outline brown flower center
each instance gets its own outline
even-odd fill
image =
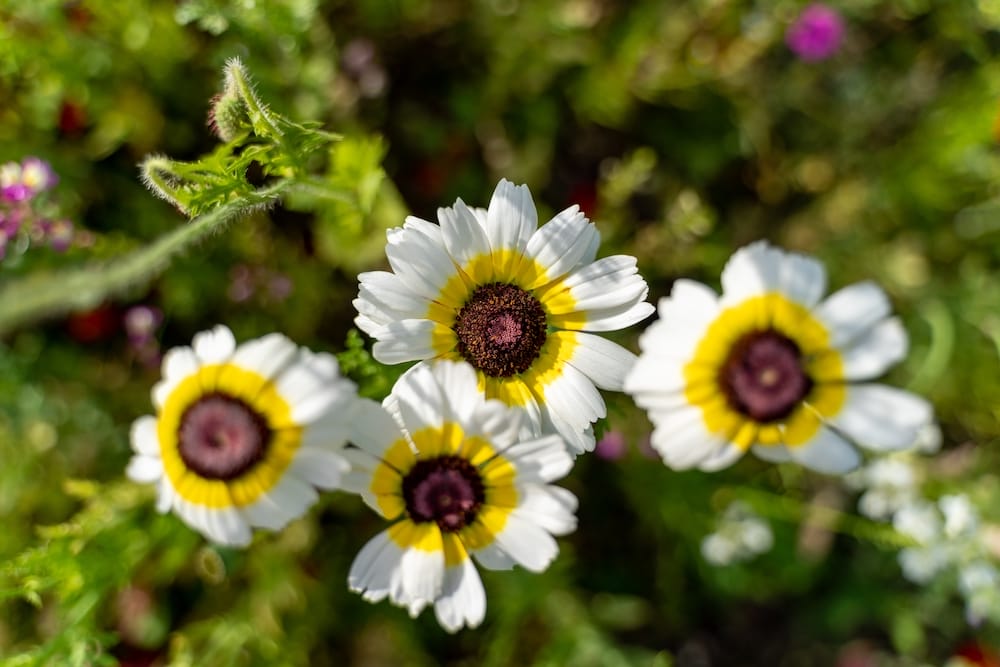
[[[234,479],[245,473],[263,458],[271,438],[271,433],[265,418],[239,399],[217,393],[203,396],[186,409],[181,419],[178,435],[179,454],[186,467],[203,478],[226,481]]]
[[[453,328],[457,336],[459,354],[475,367],[491,377],[509,377],[526,371],[537,358],[546,339],[547,327],[545,312],[537,299],[521,288],[505,283],[491,283],[477,288],[457,316]]]
[[[735,344],[721,370],[719,380],[731,407],[758,422],[770,422],[786,418],[809,393],[813,384],[803,367],[801,352],[795,342],[779,333],[770,330],[747,334]]]
[[[449,455],[418,461],[402,480],[403,496],[409,516],[414,522],[436,522],[443,532],[456,532],[473,521],[485,498],[483,482],[478,470],[467,459],[457,456]]]

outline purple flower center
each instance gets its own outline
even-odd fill
[[[787,417],[808,394],[812,387],[812,381],[803,369],[801,351],[792,340],[774,331],[763,331],[748,334],[737,342],[720,371],[720,383],[732,408],[758,422],[771,422]]]
[[[504,283],[491,283],[477,288],[457,316],[453,327],[458,339],[458,353],[475,367],[491,377],[509,377],[526,371],[537,358],[547,335],[547,323],[545,313],[539,301],[528,292],[516,286]]]
[[[409,516],[414,522],[435,522],[443,532],[456,532],[473,521],[485,498],[483,482],[478,470],[465,458],[453,455],[418,461],[403,479],[403,496]]]
[[[227,481],[239,477],[257,464],[264,456],[271,438],[271,432],[264,417],[237,398],[217,393],[203,396],[186,409],[182,417],[178,434],[180,456],[187,468],[203,478]]]

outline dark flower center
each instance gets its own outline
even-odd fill
[[[227,481],[239,477],[263,458],[271,438],[271,432],[264,417],[240,400],[223,394],[209,394],[200,398],[185,411],[181,419],[178,435],[180,456],[187,468],[203,478]]]
[[[720,372],[720,382],[732,408],[759,422],[770,422],[787,417],[812,389],[812,381],[804,371],[801,352],[792,340],[774,331],[762,331],[748,334],[736,342]]]
[[[418,461],[404,478],[402,483],[404,501],[410,518],[415,522],[436,522],[442,531],[453,533],[473,521],[485,498],[482,479],[477,469],[467,460],[458,456],[441,456],[436,458]]]
[[[509,377],[526,371],[537,358],[547,335],[547,324],[544,310],[536,298],[521,288],[505,283],[491,283],[477,288],[457,316],[453,328],[457,336],[459,353],[475,367],[491,377]]]

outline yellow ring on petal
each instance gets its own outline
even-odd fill
[[[174,489],[186,502],[215,509],[233,506],[246,506],[252,504],[279,482],[301,445],[302,427],[292,419],[290,406],[272,381],[253,371],[228,363],[203,366],[180,382],[167,397],[157,419],[157,432],[165,474]],[[201,398],[214,393],[239,399],[266,422],[271,434],[262,459],[238,478],[227,481],[203,478],[187,467],[180,455],[178,434],[185,412]]]
[[[406,517],[389,528],[389,536],[400,548],[413,548],[425,551],[445,550],[446,565],[456,565],[468,557],[466,551],[486,547],[505,526],[509,515],[518,505],[519,497],[515,484],[517,471],[513,464],[496,451],[488,440],[478,435],[466,436],[459,423],[449,421],[438,427],[428,427],[410,434],[410,442],[402,438],[396,441],[383,453],[381,463],[374,469],[369,489],[374,495],[381,511],[389,520],[406,512],[402,486],[403,480],[418,461],[444,456],[461,456],[478,469],[483,484],[484,500],[473,522],[454,533],[442,532],[435,522],[415,522]],[[442,538],[447,542],[457,536],[465,547],[460,549],[441,543]]]
[[[706,330],[691,359],[684,367],[685,397],[689,404],[701,409],[704,425],[709,432],[724,437],[744,451],[754,444],[798,446],[809,442],[821,427],[823,419],[837,414],[846,400],[842,359],[838,351],[830,345],[830,332],[808,309],[779,293],[769,293],[748,299],[722,311]],[[731,407],[720,384],[721,371],[735,345],[746,335],[770,330],[775,331],[793,342],[800,351],[805,374],[814,382],[811,390],[788,416],[774,422],[758,422]]]

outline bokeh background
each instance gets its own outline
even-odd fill
[[[602,453],[584,455],[563,484],[580,496],[579,526],[547,573],[483,572],[489,603],[483,627],[447,636],[428,612],[416,620],[388,604],[370,605],[345,589],[348,564],[383,522],[347,493],[327,493],[306,517],[243,551],[212,547],[173,516],[156,516],[150,491],[124,481],[130,421],[148,411],[160,352],[221,321],[245,339],[277,330],[314,349],[333,351],[366,395],[382,398],[402,368],[381,368],[369,358],[370,341],[351,331],[357,272],[384,266],[384,232],[410,213],[429,219],[457,198],[484,206],[499,177],[529,184],[543,219],[576,202],[596,221],[604,240],[600,254],[635,254],[655,302],[681,276],[716,285],[723,262],[738,247],[759,237],[821,258],[834,288],[868,278],[883,284],[911,334],[911,352],[889,380],[932,399],[941,425],[941,450],[921,457],[921,492],[931,499],[960,490],[974,501],[997,558],[1000,306],[1000,150],[1000,4],[994,0],[850,0],[830,5],[841,21],[830,50],[821,57],[791,47],[787,35],[807,6],[794,1],[424,0],[341,2],[314,0],[153,0],[142,2],[3,0],[0,4],[0,163],[35,155],[50,162],[60,181],[45,193],[45,209],[74,225],[69,247],[22,236],[0,260],[0,287],[27,275],[119,255],[186,223],[182,214],[144,189],[136,165],[151,152],[192,161],[219,145],[205,119],[227,58],[241,57],[274,111],[345,135],[321,168],[363,194],[358,203],[301,198],[242,220],[178,258],[157,278],[93,309],[17,327],[0,340],[0,658],[8,665],[546,665],[810,666],[941,665],[957,657],[994,666],[1000,617],[969,615],[954,575],[919,586],[903,576],[897,558],[901,540],[891,526],[857,513],[858,485],[748,458],[720,474],[670,472],[648,449],[649,422],[626,396],[610,395]],[[723,565],[706,559],[702,544],[736,498],[766,520],[774,545]],[[633,350],[643,324],[611,336]]]

